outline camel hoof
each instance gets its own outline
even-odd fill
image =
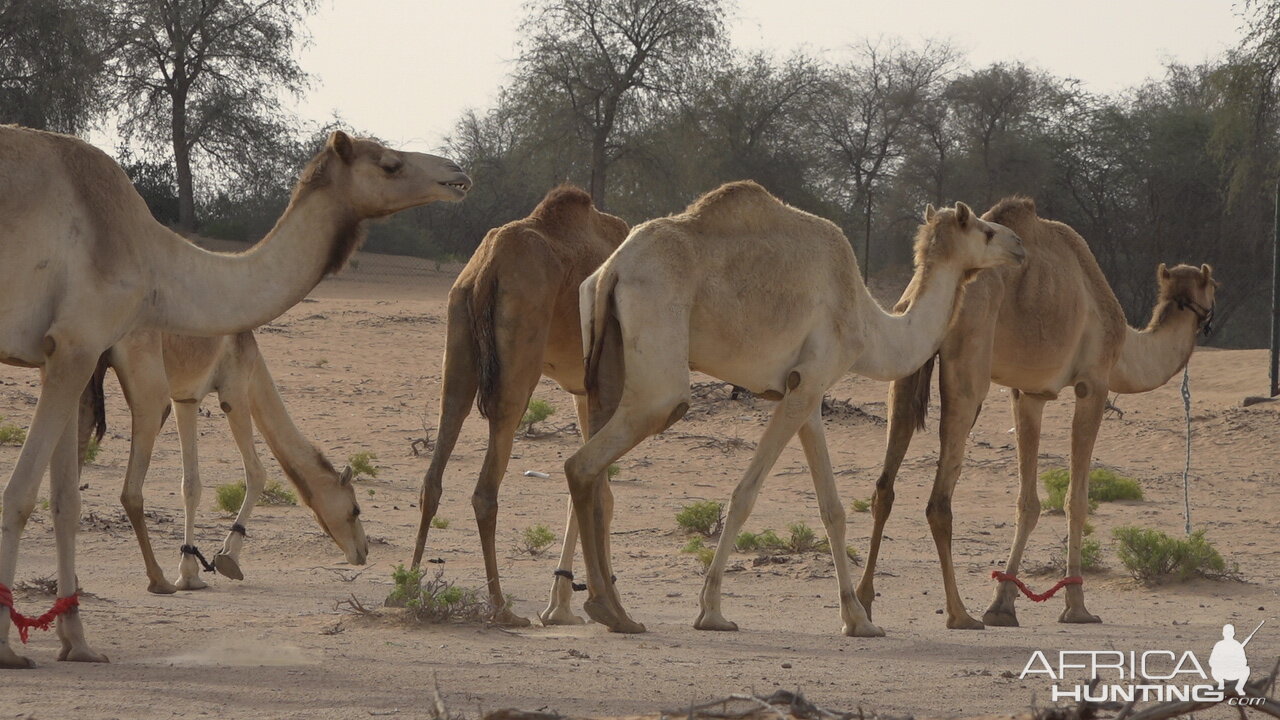
[[[883,629],[873,624],[868,620],[867,622],[857,623],[853,625],[845,624],[843,628],[843,635],[851,637],[884,637],[886,634]]]
[[[626,634],[639,634],[647,632],[645,625],[625,617],[617,624],[609,627],[610,632]]]
[[[579,616],[576,615],[565,606],[559,606],[548,608],[538,615],[544,626],[549,626],[580,625],[585,624],[585,620]]]
[[[0,669],[33,669],[36,665],[30,658],[16,654],[11,648],[4,646],[0,648]]]
[[[516,627],[527,627],[531,625],[530,620],[521,616],[517,615],[508,608],[504,607],[495,613],[493,620],[494,624],[501,626]]]
[[[973,618],[966,613],[956,618],[948,618],[946,625],[947,629],[974,630],[980,630],[985,629],[985,625],[981,622]]]
[[[162,579],[158,581],[151,581],[148,586],[147,591],[153,594],[167,595],[177,593],[178,587],[174,584]]]
[[[219,553],[214,556],[212,563],[215,567],[217,573],[234,580],[240,581],[245,578],[236,560],[231,555]]]
[[[874,593],[872,593],[870,598],[864,598],[860,595],[855,594],[855,596],[864,609],[868,620],[872,619],[872,601],[874,597]]]
[[[1102,623],[1101,617],[1092,614],[1083,608],[1077,609],[1071,608],[1067,608],[1061,614],[1058,621],[1061,623]]]
[[[983,621],[987,626],[1010,627],[1020,627],[1015,612],[1011,610],[1007,610],[988,609],[984,615]]]
[[[728,620],[718,613],[711,614],[703,610],[695,621],[694,625],[695,629],[707,631],[717,631],[734,632],[739,630],[737,624]]]
[[[109,661],[106,655],[99,653],[93,651],[87,647],[69,648],[65,647],[59,652],[58,661],[75,662],[98,663],[108,663]]]
[[[207,588],[208,584],[198,577],[184,577],[180,578],[177,584],[177,588],[181,590],[198,590]]]
[[[609,628],[610,632],[625,633],[641,633],[646,632],[645,626],[632,620],[624,612],[616,612],[602,600],[593,598],[584,602],[584,610],[592,620]]]

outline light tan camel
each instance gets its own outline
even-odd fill
[[[1108,392],[1136,393],[1158,388],[1183,367],[1194,349],[1196,333],[1211,318],[1216,284],[1208,267],[1159,267],[1160,298],[1149,326],[1141,332],[1127,327],[1120,306],[1084,240],[1067,225],[1038,218],[1033,200],[1014,198],[1003,200],[982,217],[1012,228],[1025,242],[1029,260],[1021,266],[984,271],[967,287],[954,322],[940,348],[941,450],[927,515],[940,558],[945,588],[948,628],[979,629],[985,625],[968,615],[956,587],[951,551],[951,497],[961,469],[967,437],[992,382],[1009,387],[1017,437],[1020,485],[1014,541],[1004,572],[1017,574],[1024,547],[1041,511],[1035,482],[1043,405],[1069,386],[1077,397],[1072,425],[1068,520],[1068,576],[1080,576],[1082,532],[1087,513],[1088,471]],[[883,529],[894,501],[893,483],[915,429],[923,426],[933,362],[890,386],[890,415],[885,463],[875,491],[873,528],[868,556],[857,595],[869,612],[875,595],[873,580]],[[983,621],[992,625],[1018,625],[1013,604],[1018,591],[1013,581],[1001,581]],[[1082,584],[1069,584],[1060,622],[1100,622],[1085,606]],[[908,289],[898,307],[913,305],[913,288]]]
[[[720,588],[726,562],[763,481],[785,444],[798,430],[814,482],[837,573],[845,635],[882,636],[854,597],[845,545],[845,520],[826,449],[820,406],[824,391],[849,370],[887,381],[910,373],[936,352],[962,284],[975,270],[1020,261],[1024,254],[1018,237],[1005,227],[978,219],[964,203],[940,212],[929,206],[915,243],[917,301],[905,315],[887,315],[865,289],[849,242],[836,225],[781,203],[755,182],[736,182],[707,193],[682,214],[641,224],[581,289],[591,424],[597,431],[565,464],[582,538],[590,595],[584,606],[590,616],[616,632],[643,632],[644,626],[628,618],[611,579],[602,475],[608,466],[646,437],[662,431],[682,417],[689,407],[689,370],[697,370],[779,401],[745,476],[735,489],[723,531],[705,581],[696,629],[736,630],[720,611]]]
[[[306,166],[281,219],[265,240],[243,254],[218,254],[199,249],[156,222],[120,167],[102,152],[75,138],[9,126],[0,128],[0,302],[0,362],[41,369],[43,387],[28,434],[4,493],[0,535],[0,586],[13,587],[20,537],[34,506],[41,477],[50,468],[50,498],[57,544],[58,595],[72,603],[77,589],[74,555],[79,512],[77,440],[79,399],[102,354],[134,328],[147,327],[178,334],[223,335],[241,332],[273,319],[304,297],[326,275],[339,269],[361,241],[361,221],[437,200],[460,201],[471,182],[454,164],[442,158],[394,150],[336,131],[323,151]],[[61,660],[106,661],[87,644],[77,608],[58,617]],[[32,663],[9,647],[11,607],[0,608],[0,667],[30,667]]]
[[[121,500],[137,536],[149,580],[148,591],[164,594],[207,587],[199,575],[204,559],[195,546],[195,516],[201,493],[197,449],[196,412],[204,396],[216,391],[244,464],[246,494],[221,550],[207,563],[225,577],[244,579],[238,561],[247,532],[245,527],[265,485],[267,474],[256,450],[252,424],[256,420],[270,449],[320,524],[353,564],[364,564],[368,549],[348,466],[340,474],[327,459],[296,427],[283,404],[252,332],[216,337],[171,335],[151,330],[133,330],[104,356],[105,365],[114,368],[133,416],[130,455]],[[185,506],[185,529],[178,584],[169,583],[156,560],[145,523],[142,490],[155,441],[170,411],[170,398],[176,411],[183,463],[182,488]],[[91,416],[100,411],[101,373],[82,398],[81,412]],[[81,423],[81,442],[86,445],[91,425]]]
[[[626,238],[628,227],[622,219],[595,210],[587,192],[569,186],[552,189],[528,217],[489,231],[450,291],[439,432],[430,467],[425,475],[421,500],[422,515],[412,565],[419,567],[431,521],[438,509],[445,467],[477,392],[479,409],[489,423],[489,443],[472,500],[481,537],[490,596],[499,622],[525,626],[530,621],[514,614],[507,605],[499,581],[495,542],[498,491],[510,457],[514,435],[540,377],[546,375],[575,397],[583,437],[589,437],[577,288]],[[571,612],[572,559],[578,538],[571,504],[560,561],[553,583],[549,606],[539,615],[544,624],[578,624],[584,621]]]

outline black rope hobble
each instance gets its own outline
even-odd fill
[[[231,528],[231,532],[236,533],[242,536],[247,538],[247,533],[246,529],[243,525],[239,523],[234,523]]]
[[[181,545],[180,550],[183,555],[187,555],[194,556],[199,562],[205,571],[210,572],[216,572],[215,566],[207,560],[196,546],[192,545]]]

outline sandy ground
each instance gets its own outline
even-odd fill
[[[415,501],[428,458],[412,455],[409,443],[435,428],[449,269],[396,277],[370,274],[380,260],[365,257],[359,270],[322,284],[309,299],[260,332],[259,341],[296,422],[337,462],[366,449],[377,454],[379,476],[358,483],[367,531],[374,542],[367,568],[350,568],[303,507],[259,507],[249,527],[242,583],[213,576],[208,590],[165,596],[148,595],[137,546],[117,502],[128,450],[128,416],[114,380],[107,381],[111,430],[96,463],[86,470],[79,567],[89,637],[113,661],[106,665],[58,664],[53,633],[36,633],[25,651],[39,663],[38,670],[0,674],[0,717],[155,718],[184,717],[287,718],[419,717],[425,715],[435,677],[450,709],[470,714],[505,707],[612,716],[676,709],[737,692],[797,688],[823,707],[901,715],[947,715],[1021,711],[1048,698],[1048,680],[1016,677],[1036,649],[1193,650],[1205,659],[1224,622],[1251,627],[1280,610],[1280,403],[1241,408],[1241,398],[1265,390],[1265,351],[1200,351],[1191,363],[1195,418],[1193,520],[1244,574],[1245,583],[1200,581],[1148,589],[1135,585],[1120,568],[1109,536],[1113,526],[1134,523],[1176,533],[1182,529],[1183,411],[1176,382],[1149,394],[1120,398],[1125,417],[1106,419],[1095,461],[1142,480],[1146,500],[1102,505],[1093,517],[1110,569],[1088,575],[1088,606],[1106,622],[1089,626],[1057,624],[1061,599],[1038,605],[1019,600],[1020,628],[949,632],[943,625],[941,581],[923,510],[938,446],[933,428],[917,438],[905,463],[881,564],[875,619],[889,634],[880,640],[842,637],[831,561],[814,554],[759,568],[744,554],[725,582],[725,613],[743,628],[736,634],[692,631],[702,575],[672,517],[694,499],[727,500],[752,452],[707,439],[755,441],[763,427],[769,404],[704,400],[667,433],[644,443],[621,462],[613,543],[621,597],[649,633],[619,637],[597,625],[509,630],[469,625],[411,627],[341,615],[334,602],[353,595],[374,606],[389,592],[391,567],[409,559],[418,513]],[[980,617],[991,596],[989,573],[1007,554],[1016,488],[1015,455],[1004,391],[995,387],[975,429],[956,501],[956,556],[961,593],[972,614]],[[559,531],[564,515],[563,461],[579,443],[575,435],[518,440],[502,497],[499,544],[505,588],[527,618],[544,608],[556,551],[537,558],[515,548],[518,530],[540,522]],[[473,414],[449,468],[441,514],[452,524],[431,534],[429,555],[445,559],[446,577],[466,586],[481,586],[484,574],[468,495],[485,448],[485,423]],[[181,526],[180,459],[172,422],[158,442],[146,493],[154,537],[171,580],[176,579]],[[844,501],[870,497],[883,450],[883,425],[875,420],[835,417],[826,425]],[[820,529],[815,497],[798,442],[791,443],[765,487],[747,529],[782,528],[798,520]],[[206,553],[219,545],[231,521],[213,509],[213,486],[240,479],[240,461],[214,398],[203,403],[201,452],[206,490],[198,526]],[[25,532],[18,577],[29,581],[54,571],[53,533],[47,510],[39,510]],[[1,367],[0,415],[27,424],[39,390],[35,372]],[[1065,464],[1071,403],[1059,400],[1047,410],[1041,468]],[[882,418],[886,385],[851,376],[831,392]],[[1063,516],[1046,515],[1030,542],[1029,563],[1046,562],[1066,532]],[[1273,621],[1247,649],[1256,673],[1280,656],[1280,622]],[[553,424],[572,420],[572,401],[546,380],[535,394],[556,407]],[[870,515],[849,513],[850,543],[865,551]],[[31,615],[52,601],[48,596],[19,591],[17,604]],[[0,446],[0,467],[12,467],[18,448]],[[546,480],[521,476],[526,469],[551,474]],[[1224,708],[1201,717],[1236,717]]]

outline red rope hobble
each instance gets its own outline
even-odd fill
[[[1083,578],[1078,576],[1066,577],[1057,582],[1054,586],[1044,593],[1038,594],[1029,589],[1023,582],[1014,575],[995,570],[991,574],[992,578],[1002,582],[1013,582],[1027,598],[1035,602],[1043,602],[1051,598],[1062,588],[1068,585],[1083,584]]]
[[[22,643],[27,643],[29,638],[29,630],[33,627],[40,630],[48,630],[52,622],[59,616],[78,606],[78,593],[70,596],[57,598],[49,611],[35,618],[28,617],[18,613],[15,607],[12,594],[8,587],[0,583],[0,607],[8,607],[10,619],[17,629]]]

